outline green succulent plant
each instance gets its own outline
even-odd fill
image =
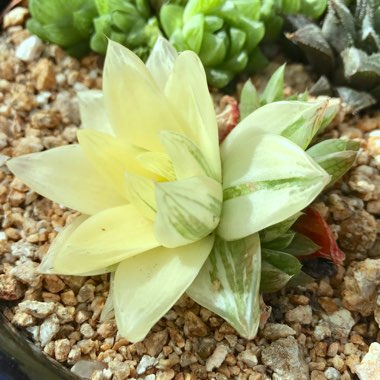
[[[261,0],[189,0],[185,6],[168,3],[162,6],[160,12],[160,22],[165,33],[177,50],[193,50],[199,55],[205,67],[209,83],[217,87],[225,87],[236,74],[246,69],[248,65],[260,60],[261,54],[257,46],[263,37],[265,32],[263,23],[260,19]]]
[[[95,31],[91,39],[91,49],[101,54],[106,54],[107,42],[107,38],[120,43],[132,50],[144,60],[148,57],[150,51],[160,34],[160,31],[156,17],[154,16],[147,0],[94,0],[100,16],[94,19],[94,23]]]
[[[62,47],[70,54],[76,56],[82,55],[89,51],[89,43],[90,37],[93,31],[93,20],[97,13],[94,1],[90,0],[64,1],[66,0],[29,0],[29,7],[32,18],[28,20],[27,27],[30,32],[38,36],[42,39],[56,44]]]
[[[327,0],[263,0],[261,10],[261,18],[264,22],[265,26],[265,35],[266,39],[273,40],[278,37],[284,25],[284,16],[297,14],[301,14],[311,19],[318,19],[325,12],[327,5]]]
[[[324,19],[321,27],[305,19],[298,17],[291,19],[297,30],[293,33],[288,34],[288,38],[301,48],[309,61],[317,72],[323,75],[315,89],[319,91],[329,89],[328,77],[338,93],[347,104],[352,105],[354,112],[376,103],[380,98],[380,0],[357,0],[349,5],[343,0],[329,0],[328,7],[328,13]]]

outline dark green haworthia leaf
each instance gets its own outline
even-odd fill
[[[273,73],[264,90],[261,96],[261,104],[263,105],[277,101],[283,100],[284,98],[283,89],[284,91],[284,77],[285,65],[282,65]]]
[[[363,91],[358,91],[348,87],[341,86],[336,88],[337,91],[343,102],[350,106],[353,112],[358,112],[363,109],[367,108],[375,104],[376,104],[376,99],[369,94]]]
[[[187,291],[188,295],[198,303],[214,312],[230,323],[243,338],[252,339],[256,334],[259,323],[259,292],[261,263],[260,250],[260,241],[257,233],[241,240],[227,242],[217,237],[210,255],[197,277]]]
[[[333,183],[343,175],[350,169],[356,158],[360,143],[356,141],[336,139],[329,139],[315,145],[307,150],[307,153],[324,169],[332,176],[330,183]]]
[[[306,236],[299,233],[295,233],[292,240],[288,246],[283,248],[282,251],[289,254],[296,256],[305,256],[313,253],[319,250],[320,246],[319,246]]]
[[[333,95],[333,85],[338,86],[335,90],[346,104],[350,106],[353,113],[374,104],[380,97],[375,89],[380,87],[380,4],[378,0],[360,0],[356,1],[338,0],[328,0],[328,12],[323,21],[321,28],[303,19],[299,16],[291,16],[290,21],[296,31],[286,36],[299,46],[316,71],[329,76],[329,82],[324,78],[312,88],[311,93],[317,93],[325,95]]]
[[[325,38],[320,28],[314,24],[308,24],[295,32],[287,35],[287,38],[299,46],[303,51],[310,62],[317,71],[322,74],[330,73],[334,67],[335,61],[334,54],[329,44]]]
[[[280,237],[284,234],[288,232],[288,231],[291,227],[302,214],[303,213],[299,212],[297,213],[291,217],[281,222],[267,228],[261,231],[260,232],[260,239],[262,243],[265,243],[270,242]]]
[[[293,276],[299,273],[302,266],[297,258],[290,254],[278,251],[266,249],[262,249],[262,259],[261,276],[260,291],[265,292],[274,292],[279,290],[285,286]]]
[[[361,88],[370,88],[380,83],[380,53],[376,54],[368,55],[364,52],[353,47],[344,50],[341,54],[343,60],[344,74],[347,80]]]
[[[244,85],[241,93],[239,106],[240,116],[240,121],[242,120],[254,111],[260,106],[260,100],[256,89],[251,80],[248,80]]]
[[[265,243],[263,243],[263,247],[267,249],[278,250],[282,250],[288,247],[292,242],[295,236],[295,232],[291,231],[288,231],[283,234],[275,239],[269,242]]]

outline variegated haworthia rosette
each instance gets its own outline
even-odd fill
[[[112,289],[104,317],[111,315],[112,306],[120,334],[133,342],[142,340],[153,326],[193,284],[195,298],[227,320],[244,336],[252,337],[256,331],[258,310],[257,297],[260,280],[260,253],[258,232],[296,214],[314,200],[330,179],[330,175],[303,150],[323,124],[334,107],[327,101],[310,103],[286,101],[268,104],[249,115],[232,131],[220,149],[216,118],[203,67],[195,53],[188,51],[178,54],[166,40],[159,38],[146,65],[131,51],[117,43],[109,41],[103,76],[103,92],[84,92],[79,98],[83,127],[77,133],[79,143],[11,159],[7,162],[10,170],[35,191],[83,214],[63,229],[51,246],[40,267],[42,273],[85,275],[112,272]],[[195,292],[197,281],[223,285],[216,296],[210,298],[210,292]],[[210,268],[213,279],[207,277]],[[266,95],[271,99],[273,89]],[[245,258],[237,261],[235,255]]]

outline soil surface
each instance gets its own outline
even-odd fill
[[[0,302],[13,301],[3,312],[16,327],[28,331],[30,338],[44,352],[82,377],[95,380],[126,379],[167,380],[225,379],[254,380],[272,379],[283,380],[318,380],[379,379],[380,369],[379,321],[380,317],[380,111],[371,111],[355,116],[349,115],[344,108],[322,138],[338,137],[360,141],[361,147],[356,164],[344,178],[322,194],[314,203],[334,232],[340,246],[346,254],[345,264],[336,268],[331,263],[316,261],[307,263],[308,271],[319,279],[303,287],[287,287],[280,292],[264,296],[267,312],[257,337],[249,341],[240,337],[233,328],[217,316],[184,297],[159,321],[144,342],[133,344],[119,337],[114,323],[98,321],[109,290],[108,275],[89,277],[42,275],[37,272],[38,264],[57,234],[76,214],[72,211],[39,196],[14,177],[3,163],[9,158],[76,142],[76,132],[80,124],[76,92],[101,87],[101,57],[90,55],[79,61],[66,55],[59,47],[45,44],[28,33],[23,27],[27,12],[26,8],[16,14],[11,12],[4,20],[5,29],[0,37],[0,224]],[[312,83],[310,76],[302,65],[289,64],[286,71],[287,92],[302,91]],[[259,85],[266,82],[266,73],[252,79]],[[275,65],[271,65],[267,71],[272,72]]]

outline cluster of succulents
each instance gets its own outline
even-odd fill
[[[35,34],[44,40],[54,43],[64,48],[70,54],[77,56],[85,54],[88,50],[88,42],[93,32],[93,19],[97,16],[97,11],[93,1],[83,0],[72,1],[58,0],[29,0],[29,8],[32,18],[28,20],[27,26],[31,33]]]
[[[310,255],[326,257],[338,264],[343,258],[322,219],[312,210],[301,216],[301,212],[328,186],[348,170],[356,156],[358,145],[335,139],[313,144],[315,136],[329,124],[339,110],[339,102],[333,99],[319,98],[309,102],[301,97],[283,98],[284,66],[275,71],[262,94],[249,82],[243,87],[240,105],[240,120],[219,146],[218,125],[204,70],[198,56],[189,50],[179,55],[167,40],[159,37],[145,66],[132,51],[113,41],[109,42],[103,76],[103,94],[95,90],[80,94],[79,101],[83,125],[77,132],[78,143],[13,158],[7,162],[8,167],[20,180],[42,195],[82,213],[63,229],[51,245],[39,268],[41,273],[68,275],[91,275],[111,272],[111,291],[103,314],[103,318],[115,317],[120,334],[132,342],[140,341],[185,292],[194,300],[226,320],[245,338],[254,338],[260,321],[260,292],[276,291],[292,280],[303,279],[299,257]],[[298,217],[309,219],[297,226]]]
[[[146,60],[160,33],[156,17],[153,15],[148,0],[95,0],[99,16],[94,19],[94,33],[91,38],[90,45],[92,50],[101,54],[106,54],[108,39],[119,42],[132,50],[143,59]]]
[[[278,36],[282,28],[284,16],[298,12],[315,19],[326,9],[326,0],[214,0],[210,1],[198,0],[170,0],[166,2],[149,0],[104,0],[70,1],[54,0],[48,1],[30,0],[30,6],[32,17],[28,24],[30,30],[45,40],[56,43],[75,55],[79,55],[90,48],[97,53],[105,54],[108,38],[121,43],[135,52],[145,61],[157,38],[161,34],[168,38],[178,51],[191,50],[199,55],[206,70],[209,84],[220,88],[225,86],[239,73],[243,71],[252,72],[266,64],[266,60],[258,45],[266,37],[272,39]]]
[[[330,81],[334,86],[340,97],[357,111],[373,104],[380,99],[380,0],[358,0],[349,4],[343,0],[329,0],[327,13],[320,27],[307,19],[297,16],[291,19],[297,30],[293,33],[288,33],[288,38],[301,48],[316,72],[323,75],[315,89],[317,91],[324,91],[331,90]]]

